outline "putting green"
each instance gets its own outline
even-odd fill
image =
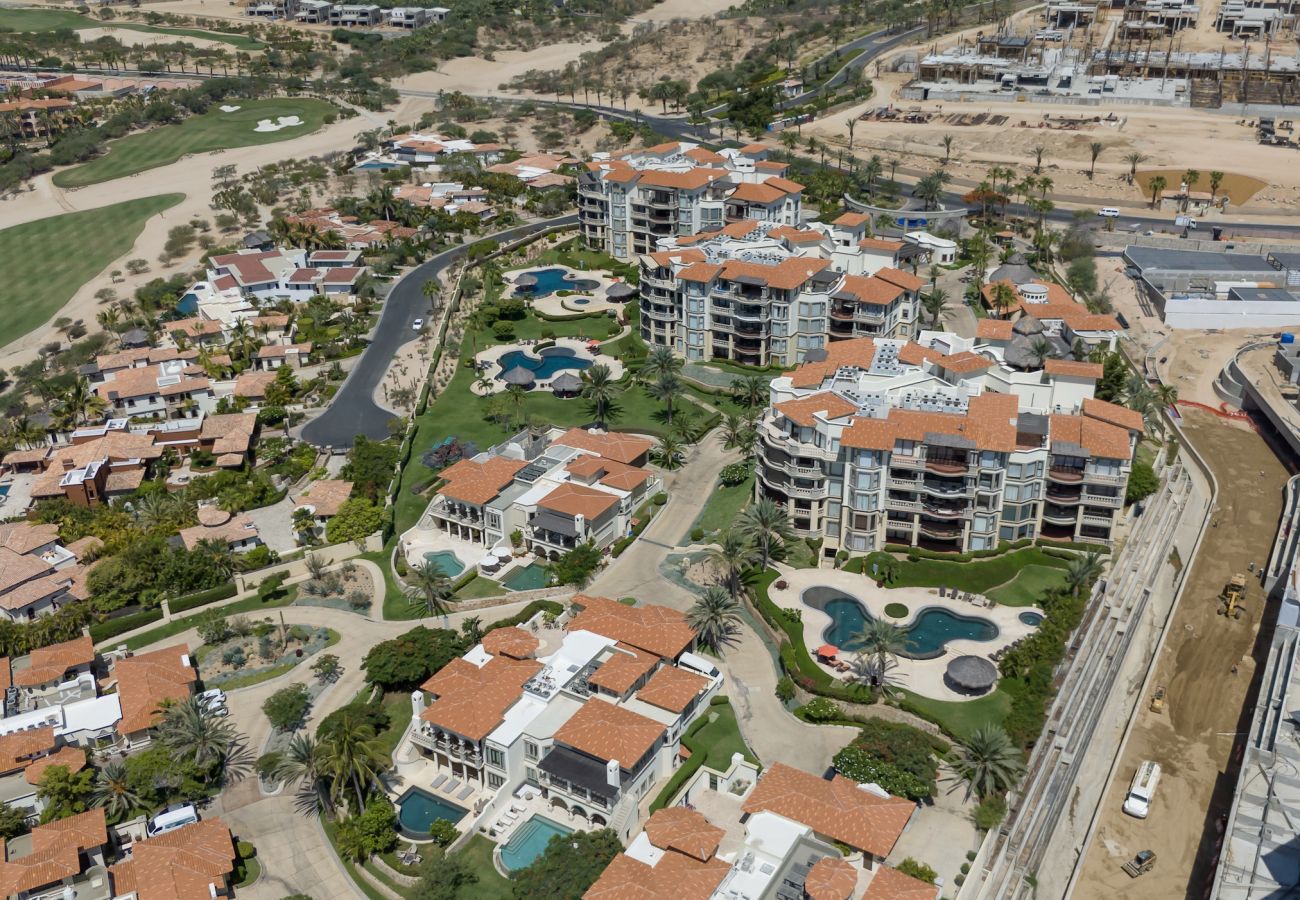
[[[148,219],[185,199],[183,194],[176,193],[141,198],[96,209],[59,215],[0,230],[0,305],[5,315],[5,326],[0,332],[5,343],[16,341],[56,315],[83,285],[132,248]]]
[[[176,28],[148,25],[117,19],[102,21],[68,10],[16,8],[0,8],[0,27],[21,32],[42,32],[67,29],[76,31],[93,28],[114,28],[156,34],[173,35],[179,39],[190,37],[222,42],[233,46],[240,50],[249,51],[264,49],[265,45],[259,41],[242,35],[180,27]]]
[[[223,112],[217,105],[205,113],[174,124],[127,136],[109,143],[106,154],[82,165],[57,173],[52,180],[56,186],[67,188],[81,187],[128,176],[173,163],[186,155],[277,142],[307,135],[320,128],[326,115],[335,108],[327,102],[308,98],[274,98],[261,100],[228,99],[223,105],[240,107],[236,112]],[[260,121],[267,120],[275,124],[280,118],[297,116],[303,123],[273,131],[255,131]]]

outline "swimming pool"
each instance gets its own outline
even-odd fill
[[[417,787],[412,787],[397,802],[399,823],[404,834],[409,837],[420,838],[428,836],[430,826],[436,819],[444,819],[454,824],[459,823],[468,811]]]
[[[593,364],[592,360],[577,357],[574,350],[560,347],[553,347],[541,350],[537,357],[524,350],[513,350],[502,355],[498,361],[503,374],[518,366],[531,370],[535,380],[543,381],[551,378],[559,372],[567,369],[582,370],[589,368]]]
[[[516,569],[500,581],[509,591],[522,591],[538,589],[546,586],[549,579],[549,573],[547,567],[535,562],[521,569]]]
[[[965,616],[940,607],[926,607],[919,612],[910,624],[901,629],[905,636],[905,651],[899,655],[914,659],[930,659],[942,655],[947,642],[955,640],[991,641],[1001,633],[996,625],[987,619]],[[803,591],[803,601],[808,605],[826,612],[832,623],[823,631],[823,640],[841,649],[851,651],[858,648],[857,636],[872,618],[862,603],[850,595],[831,587],[813,587]]]
[[[1044,619],[1043,615],[1039,613],[1031,611],[1026,611],[1019,614],[1018,618],[1021,623],[1035,627],[1041,624]]]
[[[450,578],[454,578],[462,573],[466,567],[452,551],[431,551],[424,554],[426,563],[435,565],[445,575]]]
[[[198,310],[198,301],[196,296],[192,293],[188,293],[180,299],[175,308],[177,312],[187,316],[193,316],[197,314]]]
[[[530,296],[534,298],[545,297],[559,290],[592,291],[599,287],[600,281],[578,278],[568,279],[566,270],[559,268],[549,268],[524,273],[536,278],[536,284],[518,286],[514,292],[515,296]]]
[[[501,861],[507,870],[514,871],[528,867],[544,852],[552,837],[572,834],[574,830],[539,815],[535,815],[520,826],[501,849],[500,854]]]

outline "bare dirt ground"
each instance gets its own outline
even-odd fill
[[[228,44],[218,41],[194,37],[135,31],[130,29],[107,26],[80,30],[76,33],[83,43],[88,43],[104,37],[113,38],[125,46],[151,46],[159,44],[171,44],[182,42],[198,48],[229,48]]]
[[[1147,697],[1139,702],[1137,719],[1114,780],[1102,801],[1098,829],[1083,866],[1074,896],[1084,900],[1120,897],[1169,898],[1200,897],[1213,859],[1219,821],[1231,797],[1236,775],[1231,763],[1235,734],[1245,726],[1245,701],[1258,664],[1253,654],[1263,606],[1262,590],[1254,581],[1242,620],[1230,621],[1218,616],[1218,594],[1232,574],[1264,563],[1282,511],[1282,489],[1289,474],[1261,437],[1244,425],[1230,423],[1204,412],[1185,412],[1187,434],[1214,471],[1220,490],[1213,516],[1218,524],[1207,532],[1157,663],[1155,684],[1168,687],[1164,713],[1150,712]],[[1122,798],[1138,765],[1147,758],[1161,763],[1163,774],[1148,819],[1138,820],[1121,813]],[[1118,866],[1143,848],[1156,851],[1159,862],[1137,887]]]

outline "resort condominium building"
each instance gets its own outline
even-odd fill
[[[646,343],[670,347],[689,360],[727,359],[758,366],[798,364],[807,352],[824,348],[828,343],[862,337],[907,339],[914,331],[919,293],[925,281],[897,267],[921,251],[916,245],[867,237],[868,217],[847,213],[829,224],[814,223],[799,226],[752,220],[737,221],[710,233],[660,239],[654,252],[640,255],[640,331]]]
[[[999,542],[1039,538],[1109,544],[1122,506],[1133,452],[1145,425],[1139,413],[1092,397],[1103,368],[1099,364],[1052,358],[1022,367],[1006,362],[1020,358],[1018,345],[996,346],[943,333],[921,332],[916,342],[864,339],[836,343],[808,356],[800,367],[771,383],[771,405],[761,421],[756,492],[787,506],[797,534],[825,537],[824,554],[872,552],[889,542],[946,551],[968,551],[995,548]]]
[[[718,230],[728,223],[749,219],[794,226],[800,222],[802,186],[783,177],[788,165],[766,159],[767,148],[760,144],[714,152],[688,142],[672,142],[611,158],[601,154],[587,164],[587,171],[578,178],[578,199],[581,234],[587,246],[626,260],[654,250],[659,239]]]

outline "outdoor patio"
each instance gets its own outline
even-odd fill
[[[777,606],[800,610],[802,618],[804,642],[815,662],[833,677],[844,680],[853,676],[842,668],[857,655],[854,651],[840,652],[829,659],[820,657],[817,652],[826,642],[824,634],[833,623],[832,617],[818,607],[805,602],[803,595],[807,589],[817,587],[833,588],[850,596],[864,606],[872,618],[886,621],[905,629],[926,609],[942,609],[967,619],[984,620],[997,627],[997,635],[990,640],[951,639],[946,642],[941,654],[931,659],[913,659],[901,656],[890,675],[895,685],[939,700],[964,701],[976,699],[975,695],[954,690],[945,679],[949,664],[957,657],[968,655],[987,660],[1016,641],[1031,634],[1037,627],[1021,621],[1020,615],[1030,612],[1042,615],[1042,609],[983,604],[984,598],[941,597],[937,588],[877,588],[874,581],[862,575],[838,570],[809,569],[789,570],[782,567],[783,588],[772,586],[768,595]],[[901,604],[907,607],[907,615],[897,618],[886,615],[887,604]]]
[[[504,273],[504,279],[511,287],[511,293],[540,270],[557,269],[564,271],[566,280],[572,282],[589,281],[596,282],[597,286],[589,290],[583,290],[577,287],[562,288],[575,291],[573,295],[561,297],[554,292],[538,298],[526,298],[537,312],[545,316],[568,317],[622,310],[627,301],[637,294],[637,290],[605,270],[582,271],[558,264],[531,267]]]
[[[613,380],[620,380],[624,373],[624,366],[618,358],[603,354],[597,341],[572,338],[559,338],[553,341],[522,341],[491,347],[477,354],[475,360],[477,369],[481,376],[470,388],[477,396],[486,396],[505,390],[513,384],[531,391],[550,391],[559,387],[555,382],[570,375],[581,376],[581,371],[591,365],[603,365],[610,369]],[[562,354],[551,354],[552,350],[568,351],[574,359],[587,364],[580,367],[557,367],[555,371],[535,375],[549,358],[553,358]],[[514,352],[523,352],[529,356],[529,367],[507,361],[508,371],[503,368],[502,358]],[[546,344],[539,350],[537,344]],[[574,395],[566,389],[566,395]]]

